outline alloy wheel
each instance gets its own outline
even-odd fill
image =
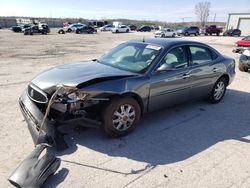
[[[223,81],[221,81],[217,83],[214,90],[214,99],[218,101],[219,100],[221,99],[221,96],[222,98],[225,90],[225,85]]]
[[[135,120],[136,115],[135,110],[133,106],[129,104],[123,104],[125,105],[121,105],[113,114],[113,116],[112,120],[113,126],[116,130],[120,131],[124,131],[131,127],[133,124]]]

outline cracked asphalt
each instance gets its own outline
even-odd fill
[[[99,129],[86,129],[75,125],[62,127],[61,131],[66,133],[65,139],[69,147],[66,151],[56,153],[62,160],[61,166],[54,176],[49,177],[43,187],[162,187],[212,187],[250,187],[250,73],[239,72],[238,67],[239,55],[232,53],[232,48],[239,37],[199,36],[201,37],[188,37],[188,39],[200,41],[209,44],[225,55],[235,58],[237,64],[235,81],[228,87],[226,95],[221,103],[214,105],[201,100],[187,103],[171,108],[151,113],[144,116],[137,128],[133,133],[125,137],[117,139],[111,139],[104,136]],[[52,29],[52,33],[48,35],[25,36],[19,33],[13,33],[8,30],[0,30],[0,120],[0,187],[11,187],[7,179],[11,173],[18,165],[34,148],[32,140],[18,106],[18,98],[22,91],[36,74],[55,65],[76,61],[87,60],[97,58],[105,52],[120,43],[135,38],[152,37],[154,33],[133,33],[123,34],[99,33],[95,35],[57,34],[55,29]]]

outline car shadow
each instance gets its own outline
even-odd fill
[[[134,132],[124,137],[115,139],[105,137],[99,130],[93,129],[83,129],[75,126],[75,129],[64,127],[61,131],[67,132],[66,141],[69,146],[68,150],[56,153],[60,156],[70,154],[77,151],[77,145],[83,146],[95,151],[114,157],[124,157],[135,161],[148,163],[149,167],[178,162],[189,158],[199,153],[220,142],[231,140],[237,140],[241,142],[250,143],[246,137],[250,135],[250,128],[249,124],[250,120],[250,108],[246,108],[250,101],[250,93],[228,89],[224,99],[218,104],[212,104],[202,101],[191,102],[168,109],[158,111],[145,115]],[[72,161],[64,161],[78,165],[94,168],[99,168],[84,164],[79,163]]]

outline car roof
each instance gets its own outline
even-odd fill
[[[208,45],[199,42],[188,40],[186,40],[178,38],[144,38],[146,39],[140,38],[142,39],[136,39],[128,41],[131,42],[137,42],[142,43],[142,42],[150,44],[154,44],[156,45],[163,46],[165,48],[172,47],[170,46],[181,44],[192,44],[203,45],[207,46]]]

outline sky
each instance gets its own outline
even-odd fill
[[[43,0],[0,0],[0,16],[19,16],[42,17],[72,18],[101,19],[114,19],[121,18],[143,20],[155,20],[169,22],[195,21],[199,21],[194,12],[195,5],[202,0],[190,0],[186,1],[176,0],[121,0],[123,1],[115,0]],[[228,17],[228,13],[239,12],[250,12],[250,0],[209,0],[211,3],[209,21],[214,21],[212,20],[226,22]]]

